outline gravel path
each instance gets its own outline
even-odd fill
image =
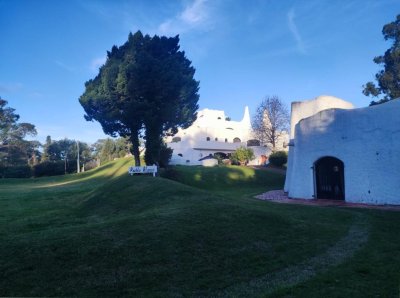
[[[333,206],[355,208],[359,208],[374,209],[396,211],[400,211],[400,206],[396,205],[376,205],[357,203],[351,203],[340,200],[315,199],[301,199],[295,198],[297,199],[288,198],[287,194],[282,190],[272,190],[274,191],[269,191],[265,193],[255,196],[255,198],[262,200],[274,201],[280,203],[299,204],[303,205],[326,206]]]
[[[279,200],[288,200],[288,198],[287,194],[285,194],[283,190],[272,190],[274,191],[269,191],[267,192],[256,196],[257,199],[264,200],[274,200],[272,201]]]

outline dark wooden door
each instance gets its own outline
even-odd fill
[[[344,200],[345,196],[344,181],[344,165],[342,161],[336,158],[332,157],[325,157],[318,160],[315,164],[316,194],[318,199],[329,199]]]

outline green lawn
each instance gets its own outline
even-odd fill
[[[128,296],[175,297],[179,296],[304,297],[399,297],[400,279],[400,213],[384,211],[285,205],[256,200],[252,195],[271,189],[282,188],[283,177],[270,172],[238,167],[207,168],[195,167],[178,167],[163,174],[175,180],[148,176],[127,176],[128,159],[122,159],[96,170],[76,175],[36,179],[14,179],[0,180],[0,296]]]

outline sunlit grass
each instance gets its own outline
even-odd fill
[[[233,296],[252,297],[270,295],[274,297],[364,297],[369,296],[394,297],[398,294],[400,237],[398,231],[400,227],[399,213],[378,211],[281,205],[255,200],[252,195],[271,189],[282,188],[284,176],[278,174],[238,167],[205,168],[197,167],[175,167],[174,181],[149,175],[128,176],[127,170],[132,161],[128,159],[120,159],[95,170],[80,174],[36,179],[14,179],[0,180],[0,268],[2,275],[0,282],[0,296],[64,296],[119,297]]]

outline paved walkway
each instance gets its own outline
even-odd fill
[[[312,200],[308,199],[292,199],[288,198],[287,194],[282,190],[274,190],[256,196],[255,198],[262,200],[274,201],[279,203],[298,204],[304,205],[325,206],[334,206],[354,208],[361,208],[374,209],[387,210],[400,211],[400,206],[392,205],[374,205],[358,203],[351,203],[340,200],[313,199]]]

